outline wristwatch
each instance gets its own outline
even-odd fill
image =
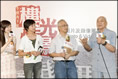
[[[101,45],[105,46],[107,43],[107,42],[106,40],[104,44]]]

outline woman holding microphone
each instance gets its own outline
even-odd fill
[[[8,20],[4,20],[0,22],[0,34],[1,40],[0,38],[1,52],[1,78],[16,78],[16,72],[15,61],[16,47],[16,41],[15,37],[10,35],[11,29],[11,24]]]

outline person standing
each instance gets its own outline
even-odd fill
[[[55,63],[54,70],[55,74],[55,78],[78,78],[77,70],[74,60],[75,62],[75,56],[79,53],[78,48],[77,42],[76,42],[75,38],[74,38],[71,36],[67,34],[68,30],[68,25],[66,21],[62,19],[58,21],[58,26],[59,34],[52,40],[49,54],[52,58],[53,56],[53,59]]]
[[[103,16],[99,16],[101,17],[98,17],[96,24],[97,22],[97,31],[93,33],[92,34],[87,44],[87,38],[81,39],[80,39],[82,44],[87,51],[90,52],[90,51],[93,52],[92,61],[92,66],[93,78],[117,78],[116,71],[116,61],[115,57],[116,45],[116,36],[115,32],[114,32],[110,30],[106,27],[107,25],[107,21],[105,17]]]
[[[41,53],[43,52],[40,51],[40,47],[43,47],[43,41],[41,36],[40,35],[36,35],[35,31],[36,25],[35,26],[35,21],[31,19],[27,19],[26,21],[25,19],[24,26],[25,31],[26,29],[26,34],[21,40],[18,51],[20,57],[23,57],[24,61],[24,70],[25,78],[40,78],[41,76],[42,61],[41,63],[42,59]]]
[[[1,39],[0,37],[1,52],[1,78],[16,78],[16,71],[15,62],[16,48],[16,40],[14,36],[10,36],[10,31],[12,30],[11,27],[12,27],[10,22],[7,20],[2,20],[0,23],[0,35]]]

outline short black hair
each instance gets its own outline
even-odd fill
[[[30,19],[26,19],[24,22],[24,28],[27,32],[28,30],[30,25],[34,24],[36,22],[34,20]]]

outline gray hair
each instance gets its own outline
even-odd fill
[[[57,24],[59,27],[59,23],[63,21],[66,22],[64,19],[60,19]]]

